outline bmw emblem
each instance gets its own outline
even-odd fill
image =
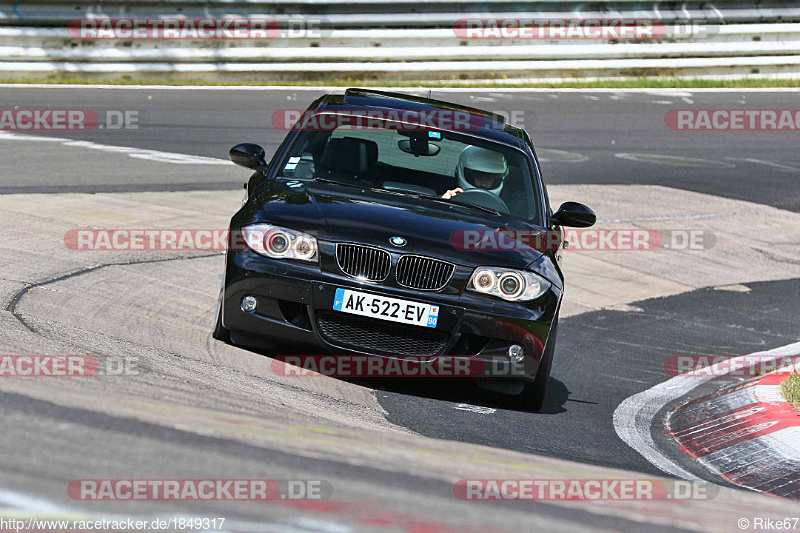
[[[390,243],[396,246],[401,247],[406,245],[408,241],[404,238],[399,236],[395,236],[390,239]]]

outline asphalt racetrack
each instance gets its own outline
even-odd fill
[[[4,428],[0,437],[0,506],[24,513],[76,516],[227,516],[234,531],[358,531],[393,527],[400,531],[512,530],[524,527],[535,514],[538,527],[560,530],[736,530],[734,508],[797,516],[800,506],[734,488],[684,455],[664,432],[663,419],[671,407],[731,381],[716,379],[671,404],[661,406],[646,428],[664,460],[692,476],[730,488],[713,502],[693,502],[678,512],[652,506],[568,505],[545,502],[461,502],[453,497],[452,484],[459,479],[548,475],[552,477],[603,477],[606,467],[627,476],[671,476],[642,450],[622,441],[613,415],[624,400],[669,379],[664,360],[675,354],[744,355],[800,342],[800,156],[797,131],[672,131],[664,122],[666,112],[677,109],[793,109],[799,98],[794,91],[615,91],[433,90],[432,96],[502,113],[531,133],[554,204],[573,199],[596,209],[599,226],[703,231],[714,236],[714,246],[698,250],[566,252],[567,287],[548,399],[541,413],[526,413],[507,408],[492,394],[459,380],[347,380],[294,381],[271,374],[268,357],[218,343],[209,337],[223,261],[218,253],[75,252],[64,247],[64,232],[78,227],[226,227],[249,173],[226,162],[228,148],[243,141],[261,144],[270,156],[287,132],[279,124],[286,110],[301,110],[324,89],[205,90],[201,89],[6,87],[0,89],[1,109],[91,109],[101,118],[127,111],[138,127],[66,131],[0,132],[0,220],[5,228],[0,242],[1,352],[15,355],[70,353],[137,358],[142,371],[134,376],[103,376],[78,380],[0,378],[0,406]],[[259,505],[243,502],[77,502],[64,489],[73,478],[255,478],[328,480],[341,498],[339,505]]]

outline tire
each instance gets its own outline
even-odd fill
[[[534,380],[526,383],[522,392],[515,399],[516,407],[529,412],[536,412],[542,409],[545,402],[555,348],[557,334],[558,314],[554,319],[536,376]]]
[[[230,335],[230,331],[223,326],[222,319],[222,313],[223,293],[221,289],[217,305],[216,315],[212,337],[217,340],[230,344],[231,342]]]

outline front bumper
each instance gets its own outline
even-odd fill
[[[507,352],[509,345],[518,344],[525,349],[525,359],[516,368],[515,376],[530,380],[535,376],[561,296],[560,290],[555,286],[534,302],[512,303],[462,290],[473,268],[458,267],[451,284],[461,290],[429,292],[359,281],[343,274],[321,270],[320,266],[293,261],[268,259],[248,250],[227,253],[223,298],[223,325],[231,331],[233,341],[247,346],[278,348],[280,354],[299,353],[306,355],[331,354],[364,354],[394,357],[410,354],[434,358],[444,355],[477,357],[486,362],[508,362]],[[439,320],[436,328],[409,326],[332,311],[336,288],[345,288],[440,306]],[[256,311],[246,312],[241,309],[241,300],[248,295],[256,297],[258,304]]]

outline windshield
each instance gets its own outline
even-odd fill
[[[526,157],[516,149],[467,135],[398,123],[383,123],[379,125],[348,124],[341,121],[337,126],[323,130],[303,127],[278,165],[278,176],[306,180],[316,179],[422,197],[432,197],[526,220],[538,218],[538,199]]]

